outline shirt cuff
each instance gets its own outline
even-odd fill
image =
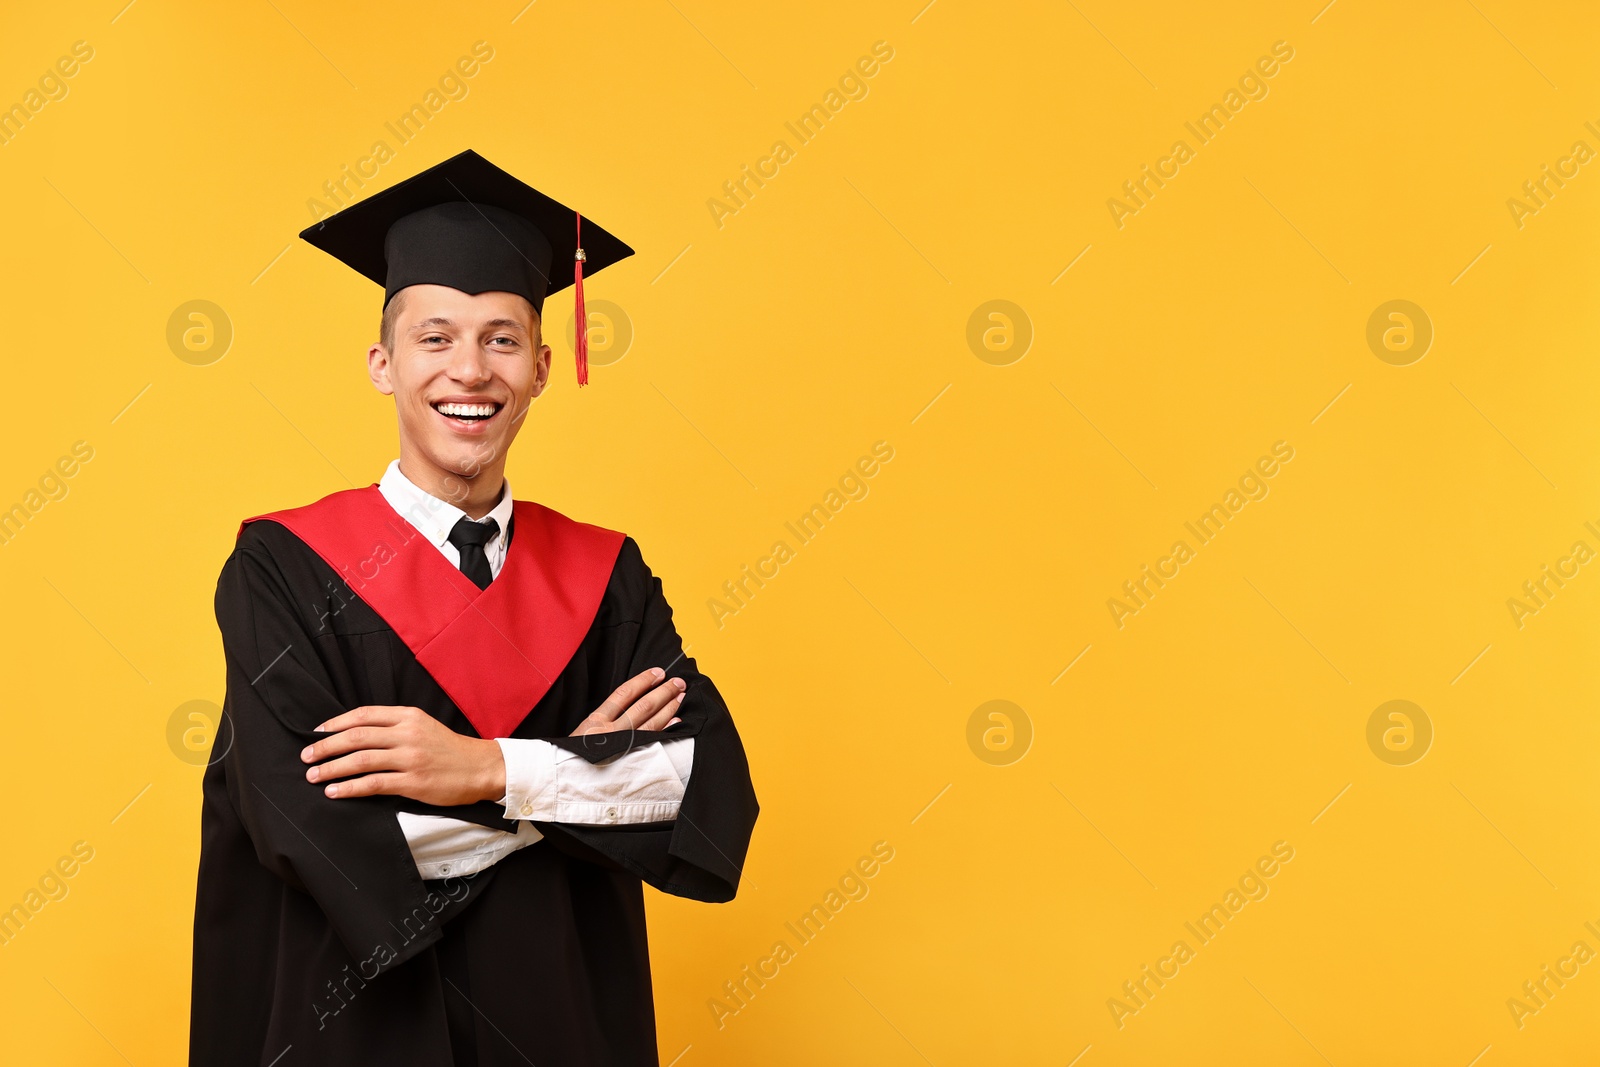
[[[559,751],[556,746],[539,739],[497,738],[505,764],[506,793],[502,800],[506,819],[538,819],[551,822],[556,806],[556,758]]]
[[[420,876],[424,880],[473,875],[495,864],[511,853],[541,840],[543,835],[529,822],[520,822],[515,833],[507,833],[467,822],[445,817],[402,812],[396,813]]]
[[[640,824],[672,821],[677,817],[693,765],[693,737],[662,740],[592,764],[583,757],[542,739],[498,738],[506,768],[506,794],[500,801],[507,819],[594,825]]]

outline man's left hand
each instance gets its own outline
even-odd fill
[[[303,749],[301,760],[316,765],[306,771],[309,782],[329,782],[324,791],[328,797],[341,798],[386,794],[398,795],[443,807],[500,799],[505,793],[505,767],[500,747],[495,741],[459,735],[419,708],[402,706],[362,706],[340,715],[317,728],[333,734]]]

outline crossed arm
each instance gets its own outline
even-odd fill
[[[386,794],[431,806],[465,806],[519,787],[515,758],[509,776],[494,742],[461,735],[416,709],[363,707],[352,711],[328,665],[329,657],[346,653],[318,634],[301,605],[303,590],[320,585],[324,575],[292,533],[274,522],[249,523],[219,576],[215,608],[227,666],[226,713],[232,740],[207,773],[212,850],[242,847],[226,835],[242,833],[260,866],[316,901],[344,947],[359,959],[390,939],[409,915],[427,914],[436,894],[407,835],[405,812],[369,799]],[[516,810],[520,838],[534,831],[636,875],[658,891],[711,903],[734,899],[758,810],[743,745],[722,696],[681,647],[664,594],[630,539],[624,545],[615,586],[619,619],[639,622],[637,634],[618,634],[613,659],[636,673],[576,728],[577,736],[543,738],[529,746],[554,748],[563,781],[587,783],[650,750],[662,794],[683,790],[672,814],[618,830],[624,804],[584,802],[574,813]],[[399,966],[438,939],[442,921],[436,916],[383,967]],[[646,670],[654,664],[676,670],[689,684],[682,698],[663,673]],[[633,737],[623,731],[662,730],[676,717],[681,726]],[[691,752],[690,767],[666,768]],[[360,754],[356,767],[336,762]],[[346,796],[364,796],[367,802],[344,803]]]
[[[362,706],[337,716],[316,728],[331,734],[302,749],[301,760],[310,765],[305,776],[310,783],[325,782],[324,795],[337,799],[384,794],[397,795],[439,806],[465,805],[484,800],[501,801],[507,793],[507,771],[499,742],[458,734],[419,708],[400,706]],[[685,684],[681,678],[666,679],[664,670],[652,667],[623,683],[573,731],[571,736],[629,730],[661,730],[679,720],[674,717],[684,698]]]

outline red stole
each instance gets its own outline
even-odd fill
[[[518,500],[513,505],[514,533],[500,574],[482,591],[391,507],[376,485],[336,492],[306,506],[246,518],[240,525],[264,519],[281,523],[318,554],[398,635],[483,738],[509,737],[554,683],[577,650],[597,614],[625,535],[574,521],[540,504]]]

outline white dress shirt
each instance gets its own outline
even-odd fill
[[[452,818],[401,812],[397,815],[421,877],[428,879],[467,875],[483,870],[513,852],[543,839],[533,821],[594,825],[671,821],[676,818],[693,765],[693,737],[654,743],[597,763],[540,739],[497,738],[506,767],[506,795],[500,799],[506,819],[520,820],[515,834]],[[389,465],[378,485],[387,502],[443,554],[452,566],[460,567],[460,555],[447,536],[465,512],[421,489],[402,474],[397,459]],[[493,580],[504,565],[513,499],[508,480],[503,480],[500,501],[479,523],[493,517],[499,528],[484,546]]]

